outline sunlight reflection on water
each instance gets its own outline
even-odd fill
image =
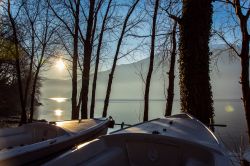
[[[59,103],[66,102],[67,98],[53,97],[55,98],[48,98],[55,101]]]
[[[54,110],[55,117],[56,116],[61,117],[63,112],[63,110],[59,109],[58,109]]]

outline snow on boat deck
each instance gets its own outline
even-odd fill
[[[55,122],[58,127],[62,128],[68,132],[73,133],[77,133],[84,130],[96,125],[101,122],[102,122],[102,121],[94,119],[85,119],[83,120],[68,121],[56,122]]]
[[[219,143],[217,139],[211,131],[206,128],[203,124],[196,119],[173,117],[169,117],[167,118],[155,119],[147,122],[136,125],[132,127],[129,127],[123,130],[120,130],[116,132],[111,133],[113,134],[130,133],[141,133],[156,134],[174,137],[181,138],[201,143],[203,144],[218,145]]]

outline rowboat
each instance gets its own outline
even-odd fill
[[[108,126],[110,121],[106,118],[102,118],[98,119],[93,119],[75,120],[56,122],[49,123],[43,122],[39,122],[27,124],[21,126],[16,128],[8,128],[0,130],[0,165],[17,165],[38,164],[51,158],[66,150],[67,150],[80,143],[88,141],[98,137],[99,136],[107,133]]]
[[[116,131],[110,134],[80,145],[76,148],[67,152],[52,160],[46,163],[45,166],[50,166],[63,164],[64,165],[75,165],[98,166],[107,166],[111,165],[128,166],[158,166],[162,165],[177,166],[181,165],[186,166],[230,166],[231,164],[227,151],[224,147],[210,130],[198,120],[187,114],[179,114],[169,117],[156,119],[143,123],[138,124],[131,127]]]

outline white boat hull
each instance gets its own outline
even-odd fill
[[[5,148],[0,151],[0,165],[28,165],[26,164],[36,165],[42,163],[71,148],[78,144],[97,138],[98,136],[106,134],[108,129],[109,121],[108,119],[102,120],[95,119],[95,123],[89,124],[88,120],[76,121],[55,122],[54,125],[42,123],[36,123],[25,126],[19,131],[25,131],[24,134],[16,132],[16,134],[8,135],[9,132],[11,134],[11,128],[4,131],[0,131],[0,145],[4,146],[12,143],[13,147],[9,147]],[[33,137],[38,142],[28,140],[28,135],[26,141],[29,145],[23,143],[25,139],[21,139],[20,134],[23,136],[31,134]],[[8,137],[13,137],[12,139],[13,141],[8,142]],[[30,134],[30,130],[36,131]],[[41,136],[47,135],[47,138]],[[14,129],[14,130],[18,131],[18,128]],[[14,141],[14,136],[17,139]],[[53,132],[50,131],[54,128]],[[38,132],[39,130],[44,132]],[[7,136],[5,135],[7,130]],[[17,145],[19,142],[19,146]],[[46,134],[42,133],[45,132]]]
[[[225,166],[229,166],[231,163],[227,155],[226,151],[210,130],[206,128],[203,124],[196,119],[188,115],[182,115],[181,115],[154,120],[129,127],[125,129],[114,132],[110,135],[100,137],[100,138],[84,144],[79,145],[77,149],[70,151],[45,164],[47,166],[58,165],[62,164],[67,165],[106,166],[110,165],[129,166],[158,166],[162,165],[175,166]]]

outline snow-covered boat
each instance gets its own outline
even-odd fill
[[[15,165],[38,164],[51,158],[54,157],[62,152],[71,148],[76,145],[96,138],[99,136],[107,133],[109,123],[109,119],[103,118],[98,119],[93,119],[75,120],[56,122],[51,123],[41,122],[32,123],[28,124],[15,128],[8,128],[0,130],[0,165]]]
[[[127,166],[158,166],[162,165],[175,166],[228,166],[232,164],[227,154],[227,150],[223,146],[209,129],[199,121],[191,116],[186,114],[179,114],[177,115],[153,120],[135,125],[122,130],[117,131],[89,142],[80,145],[75,149],[65,153],[45,164],[46,166],[63,165],[73,165],[96,166],[108,166],[112,165]]]

